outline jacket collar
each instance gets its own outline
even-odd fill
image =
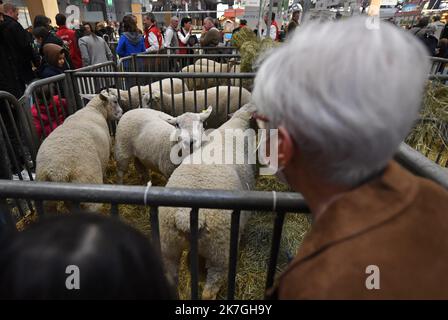
[[[418,185],[415,181],[417,178],[407,171],[394,161],[391,161],[385,170],[382,176],[375,179],[343,195],[331,204],[327,209],[314,224],[310,232],[306,237],[301,248],[299,250],[297,256],[285,272],[286,273],[298,264],[312,257],[333,245],[337,243],[356,236],[373,228],[387,221],[400,214],[413,200],[418,190]]]

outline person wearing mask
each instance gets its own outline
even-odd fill
[[[268,38],[267,31],[269,29],[269,37],[274,41],[279,41],[280,39],[280,30],[275,19],[275,14],[276,13],[272,12],[271,19],[271,25],[269,28],[267,26],[265,30],[264,29],[262,36],[264,38]],[[266,27],[268,23],[268,13],[264,15],[264,21],[266,25]]]
[[[177,32],[177,30],[179,22],[179,18],[175,16],[173,16],[170,21],[170,24],[167,29],[165,35],[165,41],[164,46],[169,49],[169,48],[174,47],[179,47],[179,42]],[[169,50],[169,53],[176,53],[176,50]]]
[[[59,28],[56,34],[60,39],[64,42],[65,46],[69,48],[70,55],[73,66],[74,69],[78,69],[82,67],[82,63],[80,50],[78,44],[78,40],[76,35],[76,31],[68,29],[66,26],[66,18],[64,14],[58,13],[55,18],[56,23]]]
[[[129,56],[133,54],[144,53],[146,50],[144,43],[144,39],[142,35],[138,31],[136,23],[134,19],[131,15],[128,15],[123,18],[123,24],[124,32],[120,37],[118,43],[116,51],[120,57],[124,57]]]
[[[303,196],[313,217],[312,227],[301,244],[296,256],[268,293],[270,298],[311,300],[316,299],[448,299],[448,279],[445,274],[448,267],[448,219],[448,191],[434,182],[414,175],[396,162],[394,156],[418,118],[430,66],[425,47],[413,35],[386,22],[381,22],[378,28],[366,30],[364,17],[353,18],[327,23],[309,22],[291,40],[275,50],[262,64],[257,73],[252,98],[258,110],[254,117],[260,127],[267,130],[275,129],[275,142],[267,137],[269,150],[276,150],[269,157],[278,160],[269,162],[270,169],[294,190]],[[333,57],[338,57],[337,70],[348,70],[341,73],[328,71],[335,69]]]
[[[110,61],[113,61],[113,55],[109,47],[106,42],[103,38],[98,36],[92,31],[92,26],[88,23],[83,23],[84,32],[84,36],[79,39],[79,46],[81,54],[83,67],[89,66]]]
[[[145,30],[144,31],[144,41],[147,54],[148,53],[156,53],[160,52],[163,48],[163,37],[161,32],[157,26],[157,22],[153,13],[148,13],[144,15],[143,22]]]
[[[25,230],[0,238],[0,299],[40,300],[44,299],[55,300],[132,300],[136,299],[151,300],[169,300],[175,298],[174,292],[165,277],[160,256],[145,236],[135,229],[116,219],[93,214],[79,213],[68,215],[61,215],[43,219]],[[67,285],[69,275],[73,275],[72,284],[77,290],[67,290]],[[77,270],[79,278],[75,276]]]
[[[10,3],[5,3],[3,6],[3,21],[1,29],[1,34],[4,45],[7,49],[4,53],[9,57],[7,61],[11,62],[11,67],[4,70],[14,68],[14,79],[13,83],[15,83],[14,95],[18,98],[24,93],[25,86],[31,82],[35,77],[33,70],[33,63],[37,64],[39,63],[35,58],[33,50],[32,43],[29,33],[24,29],[18,21],[19,12],[16,6]],[[6,71],[1,70],[2,73]]]

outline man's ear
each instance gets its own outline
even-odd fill
[[[294,141],[286,129],[282,126],[281,125],[278,129],[278,164],[280,167],[284,167],[290,163],[294,155],[295,149]]]

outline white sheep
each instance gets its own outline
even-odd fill
[[[134,159],[136,169],[140,171],[145,179],[145,182],[149,180],[148,170],[153,170],[160,173],[168,178],[183,158],[179,158],[179,162],[174,163],[171,159],[171,152],[177,143],[181,143],[183,150],[188,150],[188,153],[184,152],[184,158],[190,151],[190,145],[194,150],[200,146],[203,130],[203,123],[210,115],[213,107],[209,107],[205,112],[199,113],[185,113],[175,118],[162,112],[149,109],[140,109],[132,110],[124,114],[117,127],[115,144],[115,158],[117,163],[118,181],[120,185],[123,181],[123,175],[127,171],[130,161]],[[179,131],[178,140],[173,140],[175,131]]]
[[[195,62],[195,64],[184,67],[181,71],[185,73],[185,72],[194,73],[240,73],[240,66],[236,65],[232,62],[226,63],[219,63],[212,60],[206,59],[200,59]],[[230,81],[230,86],[239,86],[240,82],[240,79],[209,78],[208,77],[206,81],[204,78],[185,78],[185,82],[187,86],[190,90],[196,89],[197,90],[213,87],[219,85],[228,85]]]
[[[186,84],[186,80],[182,82],[182,79],[174,78],[168,78],[160,81],[156,81],[150,85],[144,85],[140,86],[135,86],[131,87],[129,91],[127,90],[120,90],[120,104],[125,111],[138,108],[140,105],[140,94],[142,97],[147,93],[151,92],[156,92],[162,91],[168,94],[175,94],[189,91],[189,90]],[[113,88],[108,90],[118,96],[118,90]],[[131,99],[129,99],[129,92],[130,90]]]
[[[148,94],[143,97],[143,107],[148,107],[157,110],[162,111],[174,116],[187,112],[195,112],[208,105],[213,105],[213,112],[207,122],[207,128],[216,128],[225,122],[228,118],[228,114],[236,111],[237,109],[251,101],[251,93],[247,90],[243,88],[235,87],[220,86],[204,90],[190,91],[183,94],[177,94],[173,95],[157,92],[153,93],[152,97]],[[196,103],[195,100],[195,93],[196,95]],[[207,101],[204,100],[207,96]]]
[[[36,160],[36,181],[65,182],[92,184],[103,184],[104,173],[110,157],[111,139],[107,120],[118,120],[122,114],[122,110],[119,105],[117,97],[113,94],[103,90],[100,94],[95,96],[85,107],[70,116],[45,139],[39,149]],[[97,205],[92,204],[84,206],[92,210],[97,209]]]
[[[245,159],[244,164],[191,164],[197,152],[207,153],[206,147],[220,154],[231,152],[235,154],[248,154],[247,144],[255,145],[255,137],[245,143],[237,143],[233,150],[225,150],[223,141],[219,139],[214,139],[205,146],[186,158],[170,177],[166,186],[172,188],[239,190],[253,189],[255,185],[255,166]],[[227,275],[229,258],[231,211],[215,209],[199,209],[198,236],[198,251],[200,256],[205,258],[207,273],[205,286],[202,295],[202,299],[215,299]],[[183,251],[189,248],[190,220],[190,208],[184,208],[161,207],[159,217],[162,254],[168,277],[172,280],[176,281],[178,274],[180,259]],[[224,135],[225,129],[239,129],[244,130],[248,129],[253,107],[246,104],[233,115],[231,119],[217,130],[213,131],[211,135],[218,134]],[[249,217],[249,212],[241,212],[240,225],[240,236]],[[244,137],[244,133],[236,131],[235,137]]]

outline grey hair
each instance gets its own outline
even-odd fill
[[[208,16],[206,17],[205,17],[203,21],[205,22],[206,21],[212,21],[210,22],[214,23],[214,19],[212,17]]]
[[[351,18],[347,20],[320,24],[310,22],[295,33],[288,43],[278,49],[265,60],[256,76],[253,98],[260,113],[268,117],[270,128],[284,127],[294,140],[298,150],[311,165],[312,170],[326,181],[354,187],[384,169],[411,128],[421,105],[423,89],[429,70],[428,52],[416,37],[392,25],[381,23],[377,29],[370,28],[365,18]]]
[[[179,21],[179,17],[175,16],[172,16],[170,20],[171,21],[175,21],[175,20]]]

